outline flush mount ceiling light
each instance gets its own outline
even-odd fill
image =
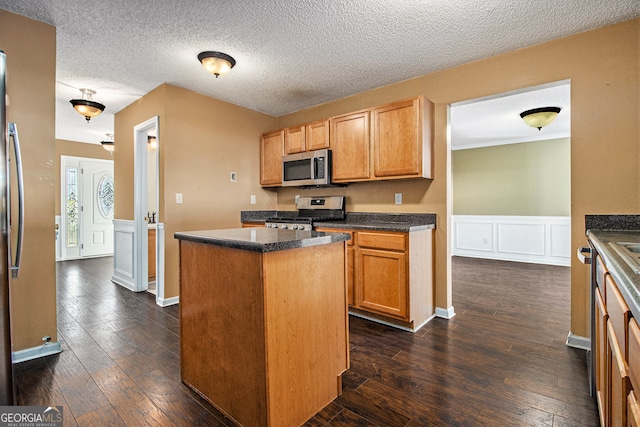
[[[93,101],[93,96],[96,92],[90,89],[84,88],[80,90],[82,94],[82,99],[75,99],[69,100],[75,110],[86,118],[87,124],[91,118],[95,117],[102,113],[105,108],[103,104]]]
[[[114,149],[114,145],[113,134],[107,133],[106,136],[107,136],[107,140],[101,141],[102,147],[107,151],[111,153],[113,153]]]
[[[519,114],[520,116],[526,124],[539,130],[553,122],[562,108],[556,107],[543,107],[525,111]]]
[[[217,78],[221,75],[225,75],[235,66],[236,62],[234,58],[222,52],[210,51],[205,51],[198,54],[198,59],[209,73],[214,74]]]

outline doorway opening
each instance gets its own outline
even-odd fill
[[[570,81],[566,80],[452,104],[449,110],[449,162],[450,240],[451,256],[491,260],[571,267],[571,200]],[[524,123],[519,114],[524,111],[549,106],[560,107],[561,111],[555,121],[539,130]],[[452,289],[456,285],[452,279]]]
[[[114,252],[113,229],[114,188],[113,173],[113,161],[98,159],[69,156],[61,156],[61,216],[59,222],[59,240],[57,260],[67,260],[105,256],[112,256]]]

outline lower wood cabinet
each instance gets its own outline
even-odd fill
[[[417,330],[434,315],[433,260],[433,229],[408,232],[365,231],[357,230],[334,229],[318,227],[315,231],[351,233],[352,238],[347,249],[346,265],[348,290],[348,299],[351,312],[378,321],[387,321],[392,324],[411,330]]]
[[[618,285],[600,257],[596,259],[595,277],[597,285],[594,294],[595,329],[594,333],[595,347],[594,355],[596,396],[599,412],[601,425],[618,427],[629,426],[637,426],[640,419],[640,407],[636,398],[637,394],[640,390],[640,329],[621,293]]]

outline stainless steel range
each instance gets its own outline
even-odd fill
[[[300,197],[296,203],[297,212],[293,212],[290,216],[283,212],[280,216],[267,218],[265,224],[267,228],[289,229],[296,230],[313,230],[313,222],[326,221],[340,221],[345,219],[345,215],[344,196],[321,196],[317,197]]]

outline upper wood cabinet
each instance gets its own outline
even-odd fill
[[[370,176],[370,141],[369,128],[370,114],[369,110],[340,116],[331,119],[331,129],[330,144],[332,152],[332,182],[346,182],[367,180]]]
[[[290,127],[285,129],[285,154],[291,154],[330,148],[329,131],[330,127],[329,120],[326,119],[298,126]]]
[[[433,178],[432,154],[433,146],[433,104],[422,96],[371,108],[297,126],[263,136],[263,147],[267,135],[271,138],[278,138],[282,133],[282,145],[281,149],[284,154],[291,154],[328,148],[332,149],[332,181],[336,183],[415,178]],[[261,181],[262,186],[275,186],[281,184],[281,172],[265,177],[266,168],[262,170]],[[263,166],[272,160],[261,158]],[[268,141],[273,143],[275,152],[276,141]]]
[[[421,96],[414,99],[396,102],[387,105],[374,108],[371,115],[372,125],[372,141],[374,157],[374,165],[373,177],[382,179],[410,177],[432,178],[431,154],[432,136],[431,130],[432,104]]]
[[[324,120],[316,121],[308,124],[305,126],[306,132],[306,151],[310,151],[330,148],[330,122],[328,118]]]
[[[285,154],[289,154],[300,153],[306,151],[306,135],[305,130],[306,126],[302,125],[300,126],[290,127],[285,129],[285,138],[284,142],[285,148]]]
[[[260,146],[260,184],[263,186],[280,186],[282,183],[282,160],[284,144],[284,130],[280,130],[262,135]]]

